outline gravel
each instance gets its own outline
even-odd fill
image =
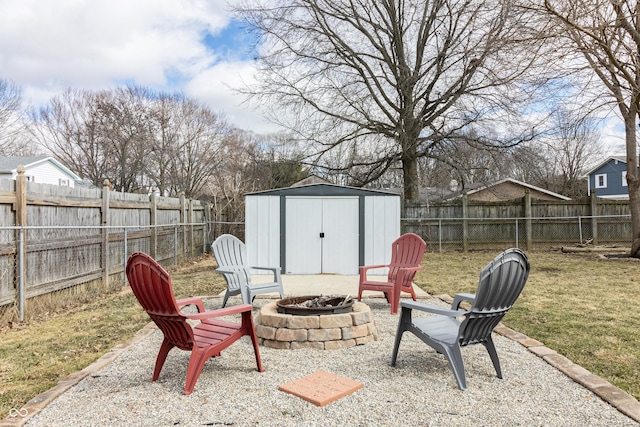
[[[215,358],[208,360],[191,396],[182,395],[189,353],[174,349],[169,355],[158,381],[150,381],[162,334],[157,330],[145,340],[127,348],[109,365],[87,377],[61,395],[25,424],[30,427],[47,426],[218,426],[519,426],[637,426],[634,421],[515,342],[497,335],[495,341],[502,367],[504,379],[497,378],[489,357],[483,345],[463,348],[468,390],[459,391],[447,360],[407,332],[401,344],[396,368],[389,365],[398,317],[390,314],[388,304],[378,298],[362,300],[371,307],[379,329],[379,341],[339,350],[280,350],[260,347],[265,373],[257,372],[249,338],[244,337]],[[319,407],[302,399],[278,390],[278,386],[321,370],[362,382],[364,387],[324,407]],[[213,298],[206,303],[209,308],[220,307],[220,298]],[[256,308],[269,300],[256,299]]]

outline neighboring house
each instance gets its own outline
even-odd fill
[[[624,199],[629,199],[626,175],[627,171],[627,165],[625,156],[613,156],[606,159],[588,172],[587,171],[588,181],[588,195],[594,190],[597,197],[605,198]]]
[[[570,198],[523,182],[508,178],[491,184],[479,183],[469,185],[464,191],[469,201],[493,202],[514,200],[524,197],[527,189],[533,199],[550,201],[559,200],[571,200]],[[458,192],[447,198],[441,201],[449,201],[454,200],[462,196],[462,193]]]
[[[17,175],[17,169],[19,165],[23,165],[25,169],[25,174],[28,182],[32,182],[64,186],[75,187],[75,182],[81,178],[52,157],[44,155],[40,156],[24,157],[0,157],[0,179],[15,179]]]

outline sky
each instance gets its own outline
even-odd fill
[[[41,106],[68,88],[98,90],[133,84],[159,91],[180,92],[207,105],[214,112],[224,114],[229,121],[240,128],[260,133],[278,131],[277,127],[264,120],[261,114],[243,103],[244,98],[230,89],[252,81],[253,69],[250,36],[237,21],[232,20],[225,0],[0,0],[0,78],[8,79],[21,88],[24,102],[30,106]]]
[[[226,0],[0,0],[0,78],[9,79],[21,88],[24,102],[29,106],[41,106],[68,88],[98,90],[131,84],[167,92],[180,92],[207,105],[214,112],[223,113],[231,123],[243,129],[261,133],[276,132],[279,128],[265,120],[260,113],[244,103],[245,99],[231,89],[252,82],[254,70],[251,36],[231,17]],[[609,148],[609,155],[624,154],[624,128],[616,117],[608,117],[603,124],[603,141]]]

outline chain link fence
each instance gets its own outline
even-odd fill
[[[478,250],[502,250],[507,247],[517,247],[529,250],[543,250],[561,246],[591,244],[630,247],[632,233],[630,215],[606,216],[546,217],[518,218],[402,218],[402,232],[412,232],[421,236],[428,243],[428,251],[435,252]]]
[[[211,237],[207,222],[150,226],[60,226],[54,227],[38,226],[0,227],[0,235],[4,238],[0,248],[0,306],[15,310],[20,321],[24,320],[26,300],[32,298],[83,285],[96,286],[102,289],[111,289],[126,285],[125,269],[128,257],[134,252],[141,251],[149,254],[165,266],[176,265],[199,257],[208,250]]]

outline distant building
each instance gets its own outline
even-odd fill
[[[627,169],[626,158],[621,156],[613,156],[606,159],[588,172],[587,171],[588,181],[588,195],[594,189],[597,197],[617,199],[628,199],[629,196],[626,177]]]
[[[81,178],[52,157],[44,155],[40,156],[23,157],[25,156],[0,157],[0,179],[15,179],[17,175],[17,170],[18,166],[23,165],[25,169],[25,175],[28,182],[32,182],[64,186],[75,187],[75,183]]]
[[[556,200],[571,200],[570,198],[551,191],[509,178],[507,178],[490,184],[482,183],[477,183],[469,185],[463,192],[454,193],[441,201],[450,201],[461,197],[463,193],[466,194],[469,201],[491,202],[506,201],[522,198],[528,190],[533,199],[553,201]]]

